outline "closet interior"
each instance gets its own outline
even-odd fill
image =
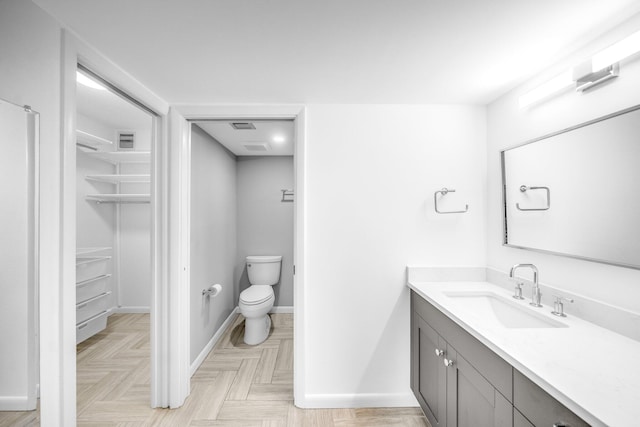
[[[114,313],[149,313],[151,276],[150,255],[151,251],[150,232],[150,156],[152,133],[152,116],[127,100],[115,93],[89,74],[79,70],[76,97],[77,102],[76,157],[76,321],[76,342],[80,343],[106,328],[108,317]]]

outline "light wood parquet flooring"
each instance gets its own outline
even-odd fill
[[[293,314],[272,314],[272,329],[268,339],[257,347],[243,344],[244,318],[239,314],[191,379],[191,394],[180,409],[150,409],[149,316],[141,314],[115,314],[109,317],[108,329],[77,346],[78,426],[96,427],[209,426],[251,427],[306,426],[312,427],[349,426],[413,426],[430,427],[419,408],[300,409],[293,406]],[[9,424],[0,412],[0,426],[38,426],[37,412],[33,411],[23,418],[12,418]]]

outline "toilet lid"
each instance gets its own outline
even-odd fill
[[[240,301],[244,304],[250,305],[254,305],[262,303],[270,299],[273,295],[273,291],[271,286],[251,286],[240,293]]]

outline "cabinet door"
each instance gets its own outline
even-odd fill
[[[518,410],[514,408],[513,412],[514,414],[514,427],[535,427],[532,423],[527,420]]]
[[[471,365],[449,345],[445,357],[450,363],[447,369],[447,379],[448,427],[513,427],[513,407],[509,401]]]
[[[413,391],[432,427],[447,425],[446,418],[446,369],[443,363],[443,357],[437,353],[445,351],[446,343],[418,314],[412,312],[412,352],[411,356],[412,372],[412,378],[411,383]]]

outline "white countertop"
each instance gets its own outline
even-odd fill
[[[486,291],[512,298],[512,294],[501,287],[485,282],[423,282],[409,281],[408,286],[559,401],[593,426],[618,426],[623,427],[640,425],[640,343],[624,336],[570,315],[564,319],[550,314],[551,307],[536,308],[529,306],[529,299],[512,301],[538,314],[568,325],[561,328],[507,328],[474,316],[472,312],[463,309],[445,292],[458,291]]]

